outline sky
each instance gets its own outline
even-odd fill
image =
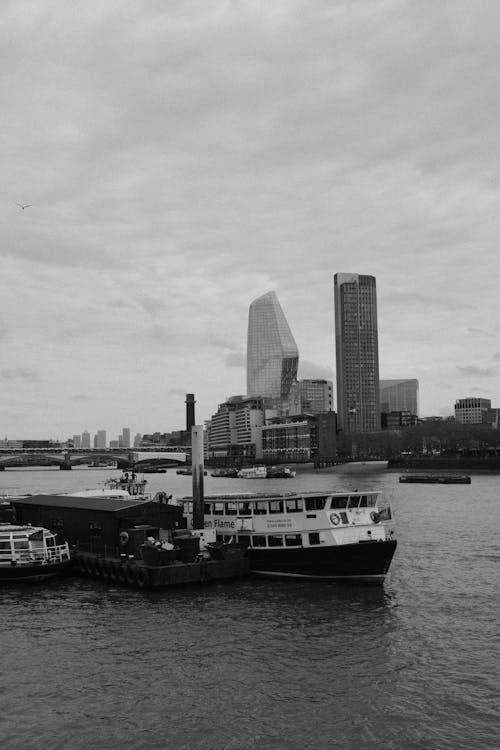
[[[254,298],[275,289],[299,349],[299,377],[335,378],[333,275],[337,272],[367,273],[377,278],[380,378],[419,378],[421,416],[452,414],[455,398],[483,395],[500,407],[499,226],[500,5],[497,1],[277,0],[270,2],[227,0],[130,1],[4,0],[0,6],[1,133],[0,232],[0,437],[62,439],[85,430],[106,429],[112,439],[126,426],[139,433],[185,429],[185,393],[196,393],[196,422],[208,419],[228,396],[245,393],[248,308]]]

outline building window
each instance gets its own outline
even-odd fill
[[[314,545],[319,545],[320,543],[320,536],[318,532],[311,532],[313,533],[309,533],[309,543],[311,546]]]
[[[268,538],[268,546],[271,547],[282,547],[283,545],[283,537],[280,535],[269,535]]]
[[[266,547],[266,537],[263,535],[254,535],[251,540],[252,547]]]
[[[286,512],[290,513],[297,512],[301,512],[303,509],[303,503],[302,498],[293,498],[285,500],[285,504]]]

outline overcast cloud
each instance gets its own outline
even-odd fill
[[[17,0],[0,4],[0,48],[2,120],[0,364],[2,388],[1,432],[11,437],[61,437],[102,428],[112,437],[125,425],[138,432],[184,428],[184,393],[196,393],[198,422],[208,418],[227,396],[246,392],[245,356],[248,307],[253,298],[275,289],[300,350],[300,376],[334,377],[333,273],[341,271],[374,274],[377,279],[381,378],[419,378],[422,415],[451,414],[455,398],[468,396],[478,388],[498,406],[499,337],[499,132],[500,6],[497,2],[277,0],[271,3],[227,1],[85,2]],[[34,205],[22,211],[15,202]]]

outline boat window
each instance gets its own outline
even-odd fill
[[[285,535],[285,546],[289,547],[292,546],[302,546],[302,539],[301,534],[289,534]]]
[[[359,503],[360,497],[358,496],[350,496],[349,501],[349,508],[357,508]]]
[[[366,495],[362,495],[360,499],[359,506],[361,508],[367,507],[367,497]]]
[[[14,539],[14,549],[16,550],[29,549],[29,543],[27,538],[23,539]]]
[[[238,543],[244,548],[248,548],[246,547],[250,546],[250,541],[251,541],[249,536],[241,536],[237,537]]]
[[[282,547],[283,545],[283,539],[282,535],[269,535],[268,538],[268,546],[271,547]]]
[[[92,536],[97,537],[101,535],[102,533],[102,526],[100,523],[96,522],[90,522],[89,525],[89,535]]]
[[[255,502],[254,515],[268,514],[267,513],[267,504],[268,503],[260,501]]]
[[[208,515],[212,515],[212,503],[204,503],[204,514]]]
[[[274,500],[269,502],[269,513],[283,513],[283,501],[281,500]]]
[[[251,540],[252,546],[255,547],[265,547],[266,545],[266,537],[262,535],[254,535]]]
[[[313,533],[309,533],[309,544],[312,545],[319,545],[320,543],[320,537],[318,532],[311,532]]]
[[[302,498],[292,498],[285,500],[285,504],[286,512],[292,513],[295,512],[301,512],[303,509],[303,503]]]
[[[0,541],[0,552],[11,551],[11,547],[10,540],[8,541]]]
[[[309,497],[305,498],[305,507],[306,511],[322,510],[325,508],[326,500],[326,496],[316,496],[314,497]]]
[[[377,495],[368,495],[367,498],[367,506],[370,507],[375,507],[376,505],[377,499]]]
[[[236,515],[237,513],[237,503],[235,502],[227,502],[226,504],[225,511],[226,515]]]
[[[348,496],[342,496],[340,497],[332,497],[331,504],[331,509],[336,509],[347,508]]]
[[[215,502],[213,508],[213,515],[223,515],[224,513],[224,503],[220,502]]]
[[[46,537],[45,542],[46,546],[48,547],[52,547],[56,546],[56,541],[54,536],[48,536],[50,537]]]
[[[253,506],[253,502],[240,502],[238,505],[240,515],[250,515],[252,514]]]

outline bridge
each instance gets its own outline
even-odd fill
[[[32,466],[59,466],[60,470],[71,470],[73,466],[98,462],[115,461],[118,469],[128,469],[138,472],[146,468],[165,468],[173,466],[182,466],[186,464],[187,456],[186,452],[148,451],[136,451],[120,449],[63,449],[59,451],[52,449],[10,449],[0,451],[0,472],[9,467]]]

